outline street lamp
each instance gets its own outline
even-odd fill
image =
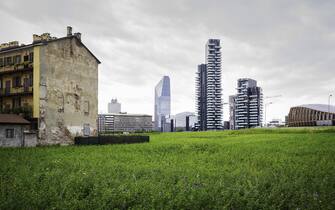
[[[264,127],[267,127],[266,120],[267,106],[271,104],[273,104],[273,102],[267,102],[269,103],[265,103],[265,108],[264,121]]]
[[[328,101],[328,113],[330,113],[330,100],[332,96],[332,94],[329,94]]]

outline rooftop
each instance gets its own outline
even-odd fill
[[[12,114],[0,114],[0,124],[20,124],[24,125],[25,124],[30,124],[30,122],[26,120],[22,117],[18,115]]]
[[[335,113],[335,106],[331,105],[329,106],[326,104],[303,104],[305,105],[300,105],[295,107],[302,107],[306,108],[311,109],[322,112],[327,112],[329,111],[331,113]]]
[[[65,37],[57,38],[58,37],[53,37],[48,33],[44,33],[40,35],[33,34],[33,42],[30,44],[26,44],[28,45],[22,44],[20,46],[18,41],[14,41],[7,43],[2,43],[0,46],[0,54],[5,53],[11,52],[23,49],[29,48],[40,45],[45,45],[51,42],[62,40],[70,38],[74,38],[78,40],[80,43],[96,60],[99,64],[101,63],[99,59],[82,43],[81,38],[81,33],[73,33],[72,35],[72,27],[68,26],[67,29],[67,33]]]

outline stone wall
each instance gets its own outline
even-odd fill
[[[22,146],[23,142],[23,126],[19,125],[0,125],[0,147],[18,147]],[[6,138],[6,129],[14,129],[14,138]]]
[[[85,48],[80,41],[73,37],[50,42],[47,45],[41,46],[40,57],[40,108],[39,131],[39,144],[43,145],[54,144],[72,144],[74,136],[83,135],[83,131],[84,127],[89,128],[90,135],[96,134],[96,123],[98,112],[98,65],[97,61]]]

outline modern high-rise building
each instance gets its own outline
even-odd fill
[[[257,87],[257,81],[252,79],[247,78],[243,78],[238,80],[237,89],[237,94],[235,100],[235,129],[249,128],[261,126],[262,125],[263,109],[263,98],[262,89],[259,87]]]
[[[159,132],[162,128],[161,123],[162,125],[162,119],[163,121],[167,115],[168,117],[171,113],[171,104],[170,85],[170,79],[168,76],[164,76],[155,87],[155,103],[154,112],[155,130],[159,130]],[[162,116],[164,116],[163,120]]]
[[[230,96],[229,97],[229,128],[230,130],[234,130],[235,128],[235,113],[236,105],[235,101],[236,99],[236,95],[232,95]]]
[[[110,103],[108,103],[108,113],[120,113],[121,111],[121,105],[122,104],[118,103],[117,99],[112,99]]]
[[[196,107],[198,117],[198,121],[197,125],[199,130],[218,130],[222,129],[222,103],[221,72],[221,48],[219,39],[209,39],[206,45],[206,64],[199,64],[196,81]]]

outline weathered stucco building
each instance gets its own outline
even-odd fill
[[[0,108],[2,113],[24,113],[26,119],[32,122],[32,127],[38,129],[38,143],[42,145],[55,144],[71,144],[74,136],[81,135],[93,135],[96,131],[96,122],[98,115],[98,66],[100,62],[94,55],[82,42],[80,33],[76,33],[72,34],[72,28],[68,27],[66,36],[61,38],[51,37],[49,33],[45,33],[41,35],[33,35],[33,43],[28,45],[19,45],[18,42],[13,42],[2,44],[0,48]]]

